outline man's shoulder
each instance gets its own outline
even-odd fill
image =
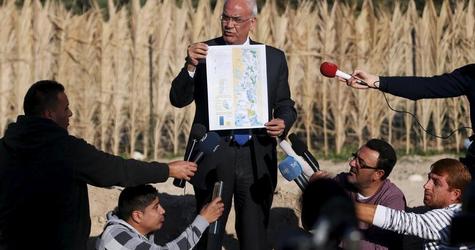
[[[388,192],[394,195],[397,195],[404,196],[404,194],[400,188],[394,183],[389,180],[391,179],[385,179],[381,190],[380,191]]]
[[[225,43],[223,37],[217,37],[213,38],[209,40],[202,42],[205,43],[206,43],[206,44],[211,46],[216,45],[225,45]]]
[[[136,241],[139,240],[140,242],[139,236],[126,226],[120,223],[113,223],[106,226],[98,241],[96,245],[97,249],[108,249],[108,246],[119,246],[117,245],[123,246],[132,240]]]
[[[251,44],[254,45],[265,45],[266,47],[266,52],[269,53],[276,55],[279,55],[284,56],[285,54],[283,50],[277,48],[270,45],[265,44],[254,41],[251,40]]]
[[[393,182],[392,182],[389,178],[384,180],[384,186],[388,189],[392,190],[394,192],[401,193],[402,195],[402,190]]]

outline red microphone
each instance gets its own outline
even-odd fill
[[[328,62],[323,62],[320,67],[320,71],[322,75],[327,76],[325,77],[333,78],[336,76],[337,76],[346,80],[349,80],[351,77],[351,75],[346,73],[339,70],[338,71],[338,67],[336,64]],[[367,85],[365,82],[359,79],[358,78],[357,83],[365,85]]]

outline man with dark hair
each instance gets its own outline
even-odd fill
[[[140,185],[138,186],[125,188],[120,195],[118,205],[116,212],[111,212],[107,215],[108,221],[99,239],[96,244],[98,250],[114,249],[115,250],[153,249],[158,250],[187,250],[193,248],[200,238],[203,232],[209,224],[217,220],[222,214],[224,205],[219,197],[214,200],[203,208],[193,222],[186,230],[175,239],[164,246],[160,246],[154,243],[153,232],[161,228],[164,222],[164,217],[165,211],[160,204],[157,190],[150,185]]]
[[[353,201],[368,204],[378,204],[398,210],[404,210],[406,205],[405,197],[401,190],[387,178],[391,172],[397,161],[396,153],[391,145],[384,141],[379,139],[371,139],[354,154],[350,160],[350,171],[338,174],[334,179],[343,185]],[[359,226],[363,233],[363,240],[360,241],[360,249],[397,249],[402,247],[402,237],[390,231],[381,229],[366,223],[360,223]],[[321,171],[316,173],[311,177],[311,181],[329,175]]]
[[[435,162],[431,167],[431,171],[428,175],[428,179],[424,186],[424,204],[433,210],[420,214],[410,213],[389,208],[383,205],[379,205],[356,203],[357,217],[363,222],[372,224],[378,227],[396,232],[402,234],[413,235],[421,238],[425,240],[424,249],[439,249],[441,246],[449,244],[449,234],[451,221],[454,216],[461,211],[461,201],[464,190],[471,180],[471,175],[467,168],[458,160],[446,158]]]
[[[196,164],[190,162],[178,161],[167,164],[155,162],[150,163],[123,158],[102,152],[83,140],[68,134],[69,119],[72,115],[63,86],[55,81],[39,81],[32,85],[25,96],[24,103],[25,115],[18,116],[17,121],[9,125],[3,138],[0,139],[0,248],[13,249],[86,249],[90,228],[89,206],[87,184],[102,187],[117,185],[126,186],[166,181],[169,176],[181,179],[189,179],[196,170]],[[32,230],[24,231],[30,225],[34,226]]]

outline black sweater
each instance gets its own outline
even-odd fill
[[[168,165],[155,162],[149,163],[133,160],[128,160],[102,152],[83,140],[69,135],[67,131],[50,120],[36,117],[19,116],[16,123],[10,124],[4,136],[0,141],[0,246],[4,245],[9,249],[86,249],[86,245],[90,231],[90,220],[87,184],[102,187],[115,185],[128,186],[166,181],[169,174]]]
[[[470,114],[472,129],[475,124],[475,64],[469,64],[455,70],[453,72],[431,77],[380,77],[380,90],[398,96],[415,100],[426,98],[436,98],[455,97],[463,95],[466,95],[470,104]]]

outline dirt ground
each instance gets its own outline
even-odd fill
[[[166,242],[179,235],[194,218],[195,214],[195,204],[192,187],[188,183],[185,189],[181,189],[172,185],[172,178],[165,183],[155,184],[161,194],[160,198],[162,205],[166,211],[166,217],[164,226],[158,233],[159,242]],[[268,232],[269,238],[272,244],[276,244],[282,231],[300,228],[300,217],[299,198],[301,194],[300,190],[294,182],[288,182],[279,174],[278,184],[274,196],[274,200],[271,212],[270,226]],[[445,155],[426,157],[413,156],[400,159],[389,177],[404,193],[409,207],[422,206],[423,190],[422,186],[426,180],[430,165],[438,159],[455,156]],[[107,189],[89,186],[89,194],[92,226],[91,235],[92,240],[101,233],[106,222],[105,214],[116,206],[121,188],[116,187]],[[224,242],[224,249],[239,249],[234,227],[235,216],[232,210],[226,226],[226,236]],[[321,169],[334,174],[350,169],[347,162],[319,161]]]

